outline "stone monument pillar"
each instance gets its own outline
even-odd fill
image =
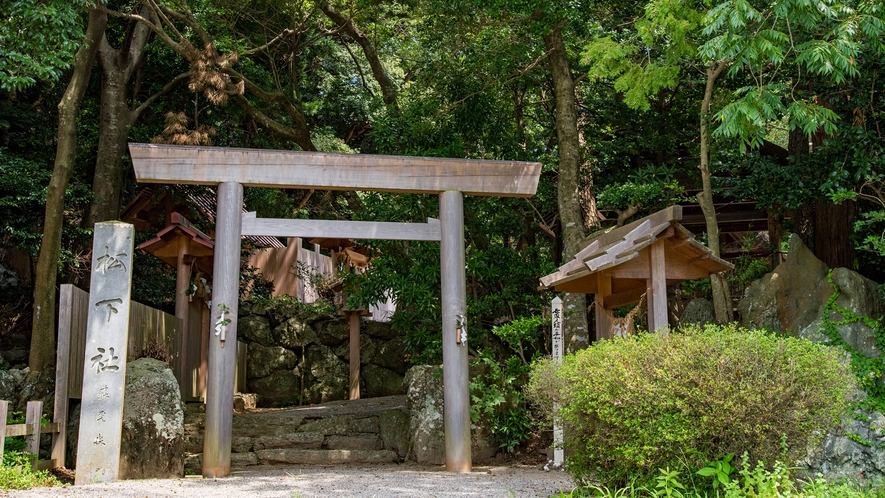
[[[118,479],[128,339],[128,329],[130,308],[133,243],[133,225],[116,221],[95,224],[83,379],[81,411],[77,455],[76,485],[111,482]]]

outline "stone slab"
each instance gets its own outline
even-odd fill
[[[255,451],[267,449],[289,448],[304,449],[320,449],[324,442],[325,437],[322,433],[312,432],[298,432],[296,433],[284,434],[280,435],[259,437],[254,439],[253,443]]]
[[[338,435],[330,436],[326,442],[326,447],[330,450],[367,450],[365,451],[379,450],[383,448],[383,444],[379,434],[374,434],[344,435],[342,436]]]
[[[389,463],[397,461],[397,455],[395,451],[383,450],[370,451],[360,450],[311,450],[289,449],[269,449],[255,452],[261,464],[279,463],[300,464],[324,464],[347,463]]]
[[[133,245],[133,226],[122,222],[104,222],[95,224],[94,233],[93,254],[83,378],[81,413],[78,442],[76,485],[113,482],[118,479],[126,369],[131,288]]]

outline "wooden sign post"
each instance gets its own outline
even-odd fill
[[[561,364],[564,349],[563,344],[563,336],[562,325],[563,321],[562,306],[562,299],[557,297],[552,300],[552,337],[551,346],[553,358],[557,364]],[[564,461],[563,434],[561,421],[558,417],[554,421],[554,466],[561,467]],[[554,409],[554,413],[558,411],[558,405]]]
[[[130,309],[133,242],[133,225],[120,222],[95,223],[92,266],[83,379],[81,412],[78,438],[76,485],[117,481],[119,467],[127,354],[129,313]]]

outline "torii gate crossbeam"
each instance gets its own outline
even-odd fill
[[[425,237],[417,240],[434,240],[438,230],[441,247],[442,319],[446,456],[446,469],[455,472],[470,472],[471,454],[467,349],[460,333],[466,310],[466,288],[463,213],[463,195],[529,197],[535,194],[541,170],[541,163],[393,156],[355,155],[249,149],[135,144],[129,146],[137,181],[147,183],[183,183],[217,185],[216,241],[210,335],[209,367],[203,461],[203,476],[222,477],[230,474],[230,464],[235,347],[224,348],[225,341],[236,344],[240,242],[245,222],[248,231],[262,230],[260,221],[242,216],[243,186],[438,194],[440,198],[440,217],[438,226],[434,222],[408,227],[377,223],[374,228]],[[360,229],[373,228],[363,224]]]

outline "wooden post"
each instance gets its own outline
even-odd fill
[[[4,451],[6,432],[6,428],[8,408],[8,400],[0,400],[0,458],[1,460]]]
[[[26,445],[25,451],[33,455],[31,458],[31,464],[34,468],[38,459],[40,438],[42,410],[42,401],[28,401],[26,408],[26,418],[25,422],[31,434],[25,437]]]
[[[445,191],[440,194],[441,250],[441,294],[444,384],[444,417],[446,460],[446,469],[451,472],[470,472],[472,466],[469,403],[469,379],[466,341],[461,341],[461,332],[466,330],[466,282],[463,213],[463,194],[458,191]]]
[[[607,276],[603,276],[600,271],[597,275],[597,280],[598,290],[594,297],[596,303],[595,306],[596,331],[597,339],[608,339],[612,338],[612,324],[608,314],[606,313],[605,298],[612,294],[611,277]]]
[[[231,438],[236,357],[236,337],[243,195],[243,187],[241,183],[226,182],[218,185],[217,198],[216,239],[214,261],[212,307],[209,334],[209,365],[206,408],[205,432],[202,463],[202,473],[204,477],[222,477],[230,475]]]
[[[556,363],[561,364],[563,353],[563,341],[562,326],[563,322],[562,301],[561,297],[557,297],[552,300],[551,313],[551,346],[553,359]],[[554,405],[554,412],[557,416],[554,420],[554,466],[561,467],[564,462],[564,457],[562,419],[558,417],[559,405]]]
[[[658,240],[650,246],[650,259],[649,264],[651,276],[648,286],[650,291],[647,297],[648,304],[649,332],[655,332],[662,331],[666,332],[668,326],[667,311],[667,299],[665,257],[665,249],[663,240]]]
[[[360,399],[360,315],[356,312],[349,312],[350,328],[350,353],[349,357],[350,369],[350,378],[349,399],[352,400]]]
[[[58,423],[59,431],[53,434],[52,439],[51,457],[55,462],[55,467],[64,467],[66,451],[66,425],[68,416],[69,398],[69,369],[70,365],[73,300],[73,284],[63,284],[60,289],[59,310],[59,322],[57,342],[56,367],[53,422]]]
[[[182,386],[186,385],[186,380],[190,376],[187,368],[189,353],[187,349],[189,337],[192,332],[189,328],[189,302],[187,292],[190,285],[191,269],[188,259],[188,243],[185,236],[179,236],[177,241],[178,245],[176,280],[175,316],[181,320],[182,325],[178,335],[175,339],[178,351],[178,357],[173,359],[176,374]]]

